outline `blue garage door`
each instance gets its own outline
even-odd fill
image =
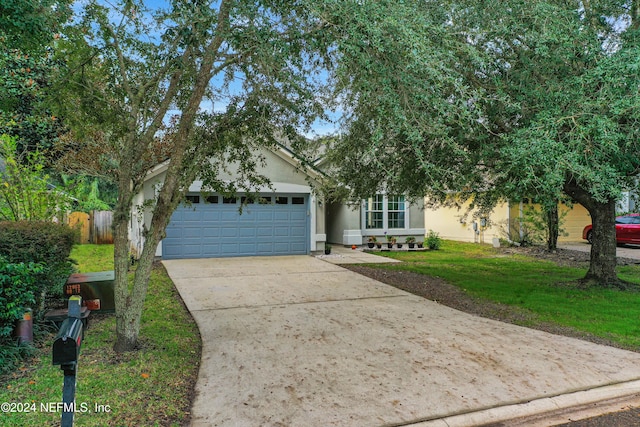
[[[245,197],[227,198],[220,195],[203,196],[194,194],[187,197],[191,204],[178,206],[171,219],[162,244],[163,259],[276,255],[309,254],[309,235],[308,194],[269,194],[252,201]],[[239,208],[242,202],[246,202],[240,215]]]

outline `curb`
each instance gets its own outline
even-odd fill
[[[498,427],[546,427],[592,417],[605,413],[618,411],[627,406],[640,406],[640,379],[591,389],[564,394],[552,397],[536,399],[525,403],[495,407],[468,413],[460,414],[422,422],[403,424],[407,427],[471,427],[475,426]]]

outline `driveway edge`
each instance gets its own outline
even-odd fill
[[[629,381],[561,395],[533,400],[525,403],[501,406],[478,411],[450,416],[434,420],[407,424],[402,425],[409,427],[470,427],[474,426],[497,427],[545,427],[587,418],[619,410],[621,406],[640,406],[640,380]]]

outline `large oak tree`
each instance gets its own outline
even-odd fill
[[[353,25],[369,35],[358,44],[347,40],[341,52],[343,68],[338,77],[346,93],[347,133],[334,147],[333,156],[342,178],[358,198],[383,189],[416,197],[427,195],[443,201],[453,192],[473,199],[475,204],[489,209],[500,197],[534,197],[551,200],[566,194],[587,208],[593,220],[595,241],[592,247],[590,268],[585,279],[605,286],[621,284],[616,275],[615,204],[622,191],[634,185],[640,171],[640,71],[640,3],[620,1],[493,1],[462,0],[443,3],[416,2],[413,16],[400,21],[380,13],[368,21],[358,21],[358,15],[333,15],[334,22],[354,21]]]

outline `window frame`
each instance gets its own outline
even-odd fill
[[[381,234],[385,231],[400,230],[408,230],[410,222],[409,219],[409,204],[404,195],[388,195],[383,193],[379,193],[362,201],[362,231],[368,234]],[[401,219],[403,223],[401,227],[389,227],[398,224],[393,224]],[[372,219],[371,215],[372,213],[382,217],[380,218]],[[391,214],[397,214],[398,218],[392,219]],[[398,204],[397,209],[391,209],[394,204]],[[380,210],[380,204],[382,205]],[[373,222],[371,226],[369,224]]]

